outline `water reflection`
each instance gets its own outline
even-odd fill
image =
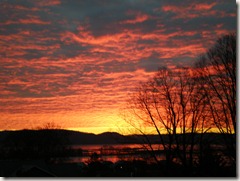
[[[130,161],[133,160],[148,160],[148,162],[153,162],[152,158],[149,155],[147,151],[148,146],[146,145],[134,144],[116,144],[112,145],[73,145],[72,144],[71,149],[76,150],[81,150],[83,155],[74,157],[69,157],[64,160],[64,162],[74,163],[78,163],[82,162],[87,163],[91,158],[92,154],[96,154],[100,157],[98,159],[102,161],[109,161],[114,163],[120,160]],[[160,151],[157,155],[157,158],[160,160],[164,159],[163,153],[161,151],[163,151],[163,146],[158,144],[153,144],[152,146],[155,151]]]

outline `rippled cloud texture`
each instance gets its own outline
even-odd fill
[[[205,0],[201,1],[191,0],[173,0],[169,1],[157,0],[90,0],[86,1],[66,0],[43,0],[39,1],[25,0],[0,0],[0,123],[0,129],[15,129],[34,128],[48,122],[54,122],[64,128],[69,129],[77,129],[90,132],[114,131],[119,128],[126,126],[123,120],[118,116],[119,110],[124,106],[128,93],[133,92],[137,82],[145,80],[156,71],[158,66],[167,66],[171,68],[184,65],[192,65],[197,56],[202,53],[213,44],[217,37],[236,30],[236,16],[237,10],[236,2],[232,0]]]

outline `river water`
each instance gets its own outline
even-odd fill
[[[146,150],[151,150],[149,146],[148,145],[138,144],[100,144],[94,145],[73,145],[72,144],[71,149],[80,150],[82,150],[82,156],[72,157],[66,159],[65,162],[78,163],[83,162],[87,162],[91,160],[91,155],[95,154],[96,155],[100,157],[98,159],[105,161],[110,161],[114,163],[120,160],[124,160],[143,159],[148,161],[149,162],[154,162],[154,160]],[[155,155],[159,161],[165,159],[163,145],[159,144],[151,144],[152,148],[155,152]],[[218,150],[223,148],[223,146],[219,145],[212,145],[214,149]],[[193,149],[198,152],[198,146],[197,146]]]
[[[98,155],[100,160],[106,161],[110,161],[114,163],[120,160],[126,160],[141,159],[143,158],[150,160],[149,153],[148,155],[145,148],[150,149],[148,145],[136,144],[111,144],[109,145],[103,144],[99,145],[72,145],[71,148],[72,149],[80,150],[81,149],[83,153],[83,155],[78,157],[71,157],[66,159],[65,162],[78,163],[83,162],[87,162],[91,160],[91,156],[94,152]],[[153,144],[152,147],[155,150],[163,150],[163,146],[159,144]],[[158,159],[164,159],[164,155],[162,154],[157,155]]]

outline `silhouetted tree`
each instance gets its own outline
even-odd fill
[[[192,167],[193,165],[193,149],[199,144],[199,140],[196,142],[195,133],[203,133],[209,128],[205,126],[205,109],[206,105],[205,100],[205,95],[199,93],[203,89],[195,82],[195,78],[192,74],[191,68],[180,68],[175,70],[171,70],[166,68],[160,68],[153,78],[139,86],[137,93],[133,94],[130,99],[128,108],[135,117],[137,119],[126,120],[136,128],[135,120],[141,120],[141,124],[146,125],[150,125],[154,127],[158,135],[164,150],[167,163],[167,167],[175,159],[187,168]],[[153,149],[151,143],[146,134],[145,137],[154,157],[157,162],[158,160]],[[163,134],[168,134],[168,140],[163,140]],[[137,129],[142,133],[144,131],[139,128]]]
[[[144,135],[154,158],[158,163],[158,159],[154,152],[151,141],[144,130],[144,126],[152,126],[155,130],[164,149],[167,166],[175,160],[181,163],[184,167],[186,171],[193,169],[194,163],[194,149],[198,147],[199,155],[199,159],[203,160],[204,141],[203,137],[205,133],[213,127],[217,127],[224,136],[228,150],[234,161],[236,157],[236,64],[236,34],[230,34],[219,39],[213,48],[209,49],[206,54],[201,57],[195,67],[189,68],[178,68],[174,69],[160,68],[153,78],[146,82],[140,84],[136,92],[132,94],[128,102],[127,109],[132,116],[125,114],[124,119],[131,125],[135,127],[138,131]],[[168,134],[168,140],[163,139],[163,134]],[[196,133],[201,133],[200,137],[196,138]]]
[[[228,155],[234,160],[236,160],[236,100],[236,34],[232,33],[224,36],[218,39],[213,47],[208,50],[207,53],[201,56],[196,64],[196,67],[198,71],[198,74],[201,79],[200,83],[203,85],[207,99],[207,103],[210,114],[210,119],[207,121],[212,121],[216,127],[223,136],[225,144],[228,149]]]
[[[61,129],[61,126],[53,122],[49,122],[45,123],[43,126],[39,126],[35,129],[40,130],[50,130],[53,129],[51,130],[56,129],[54,130],[58,129]]]

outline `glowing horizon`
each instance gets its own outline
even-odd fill
[[[200,2],[184,0],[180,2],[175,0],[170,2],[156,0],[150,1],[101,1],[95,0],[86,2],[61,0],[45,1],[21,1],[14,0],[0,2],[1,15],[0,20],[0,114],[0,130],[33,129],[52,121],[64,129],[79,130],[86,130],[83,132],[99,133],[108,131],[127,132],[129,126],[120,115],[122,110],[125,106],[128,95],[133,92],[140,81],[145,81],[153,75],[159,66],[174,68],[180,66],[192,66],[197,56],[203,53],[212,46],[216,39],[222,35],[236,31],[237,17],[237,6],[235,1],[231,2],[222,0],[217,2],[206,0]]]

